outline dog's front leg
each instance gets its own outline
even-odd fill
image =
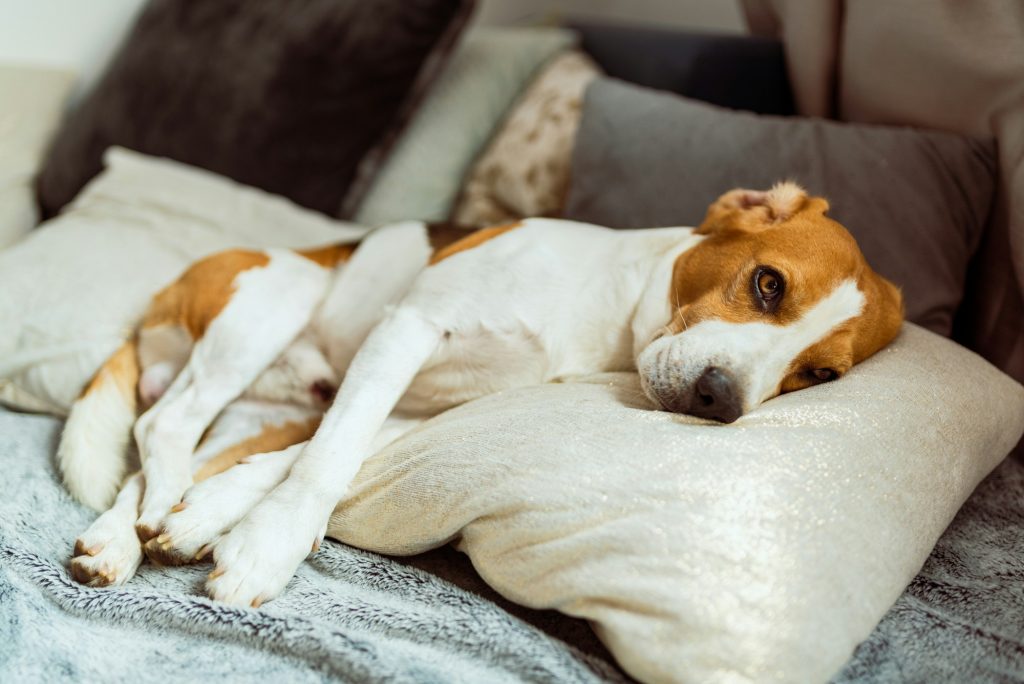
[[[326,290],[330,273],[311,261],[287,251],[275,250],[267,266],[246,272],[237,278],[229,301],[208,326],[204,334],[195,344],[187,363],[158,402],[139,418],[134,428],[142,462],[146,485],[136,530],[144,543],[160,534],[162,522],[192,483],[190,459],[203,433],[221,411],[236,398],[278,357],[309,323]]]
[[[213,598],[237,605],[257,605],[280,594],[303,559],[320,545],[329,517],[365,458],[369,457],[371,445],[375,435],[419,371],[437,348],[444,331],[413,308],[398,308],[373,330],[350,364],[338,395],[316,434],[297,459],[288,477],[260,502],[214,549],[215,566],[206,587]]]

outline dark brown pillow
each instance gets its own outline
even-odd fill
[[[833,123],[821,120],[760,116],[721,108],[609,79],[600,79],[588,88],[574,153],[566,217],[622,228],[699,224],[710,202],[732,187],[765,188],[782,179],[794,179],[813,193],[829,198],[832,215],[852,232],[872,267],[902,287],[908,319],[943,335],[950,335],[953,316],[962,297],[968,260],[978,245],[992,203],[996,169],[993,143],[955,135],[902,128]]]
[[[53,216],[101,169],[101,157],[107,146],[118,145],[202,167],[255,187],[286,196],[301,205],[332,215],[350,215],[395,136],[436,74],[471,12],[473,0],[173,0],[151,0],[97,87],[59,130],[37,184],[44,215]]]

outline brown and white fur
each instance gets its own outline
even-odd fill
[[[216,565],[206,585],[211,597],[239,605],[255,605],[279,595],[302,561],[323,539],[328,517],[361,465],[374,450],[427,416],[497,390],[601,371],[638,371],[646,394],[663,408],[731,423],[776,395],[838,377],[896,337],[903,316],[899,290],[871,270],[850,234],[826,214],[828,203],[786,182],[766,191],[734,190],[712,204],[701,227],[619,231],[567,221],[535,219],[457,237],[411,222],[379,228],[359,243],[309,251],[228,252],[199,262],[157,297],[134,338],[109,359],[72,409],[58,453],[67,486],[78,499],[106,512],[78,539],[71,568],[76,578],[94,585],[126,582],[141,561],[140,538],[149,557],[164,563],[190,562],[212,552]],[[132,427],[143,468],[122,483]]]

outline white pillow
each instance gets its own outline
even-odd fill
[[[436,221],[448,218],[472,162],[485,146],[512,104],[543,64],[575,42],[575,34],[566,30],[551,28],[508,28],[478,27],[471,30],[456,48],[446,66],[392,150],[358,209],[354,219],[361,224],[374,225],[409,219]]]
[[[413,554],[456,540],[484,579],[507,598],[534,608],[553,608],[588,620],[627,672],[643,681],[740,682],[822,682],[835,673],[868,634],[918,571],[941,533],[974,487],[1013,447],[1024,429],[1024,388],[973,353],[917,326],[907,325],[894,343],[837,381],[773,399],[729,426],[652,410],[634,374],[608,374],[579,383],[549,385],[502,392],[460,407],[429,421],[369,460],[331,520],[328,534],[346,543],[386,554]]]
[[[30,231],[38,222],[38,213],[33,184],[51,138],[63,113],[64,105],[74,81],[74,73],[66,70],[7,64],[0,64],[0,248],[13,244]]]
[[[365,229],[335,221],[262,191],[246,187],[222,177],[169,160],[154,158],[114,147],[105,156],[106,169],[61,214],[0,255],[0,402],[15,408],[63,415],[102,361],[127,337],[153,294],[179,274],[191,262],[207,254],[233,247],[304,247],[357,238]]]

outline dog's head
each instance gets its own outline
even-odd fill
[[[706,237],[675,260],[669,294],[673,315],[667,326],[639,355],[637,363],[645,393],[665,409],[730,422],[776,395],[834,380],[890,342],[897,335],[903,318],[900,290],[871,269],[848,230],[825,214],[829,206],[824,198],[809,197],[801,187],[787,181],[765,192],[737,189],[724,194],[709,209],[697,233]]]

